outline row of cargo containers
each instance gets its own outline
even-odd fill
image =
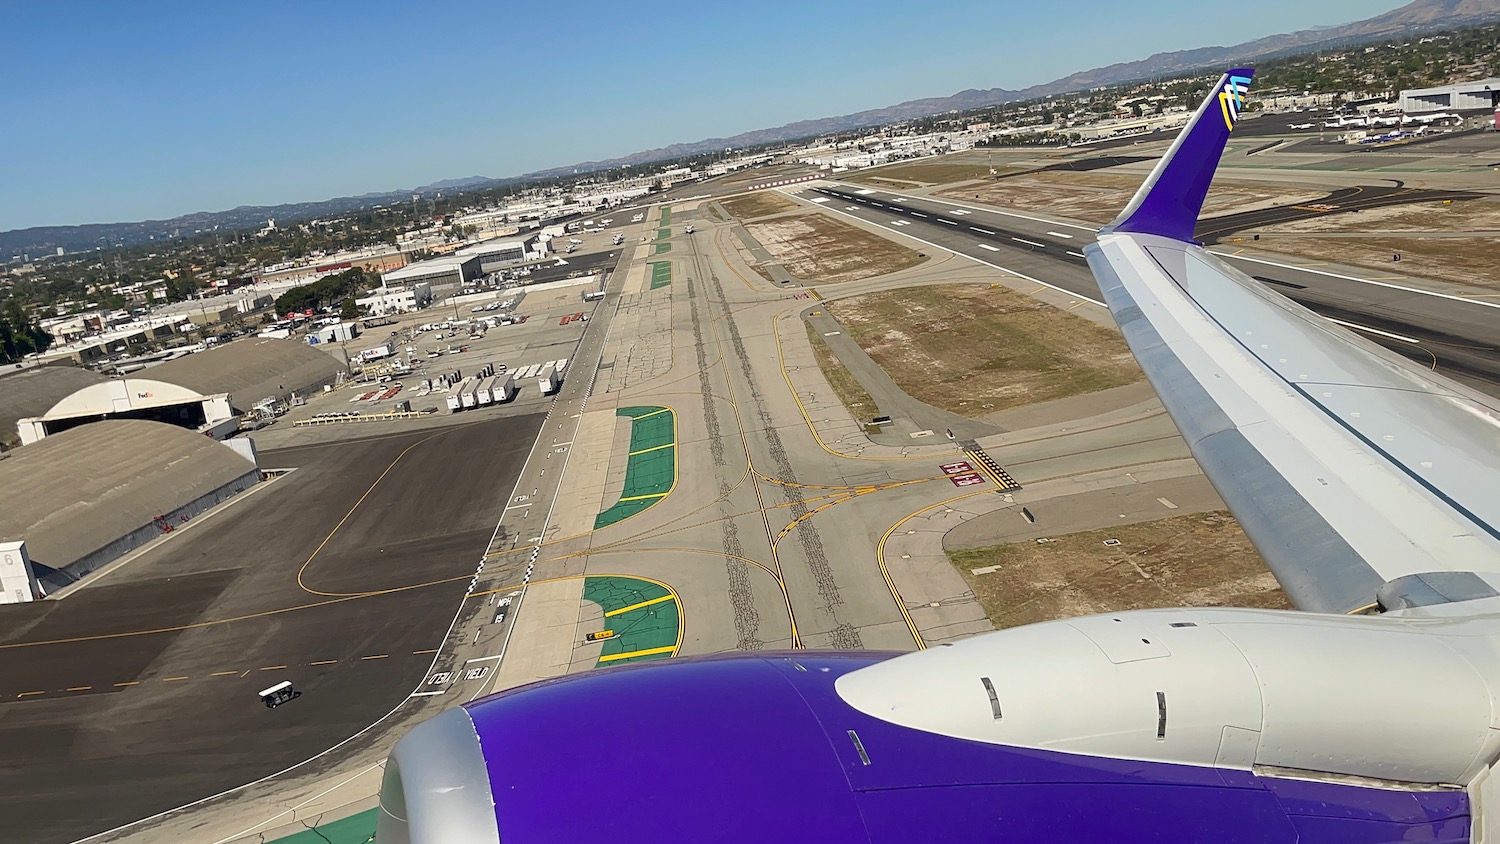
[[[485,378],[475,377],[465,378],[447,397],[447,406],[450,412],[498,403],[504,403],[513,399],[518,392],[514,376],[509,374]]]

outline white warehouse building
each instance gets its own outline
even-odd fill
[[[1410,114],[1446,110],[1494,110],[1497,104],[1496,94],[1500,91],[1500,77],[1426,88],[1403,90],[1400,94],[1400,107],[1403,113]]]
[[[413,285],[419,282],[424,282],[431,286],[447,284],[460,284],[475,279],[481,274],[479,257],[456,255],[452,256],[421,261],[381,274],[382,285]]]
[[[520,238],[494,239],[468,246],[454,253],[454,258],[467,259],[478,259],[480,271],[486,272],[500,266],[516,263],[529,259],[539,259],[543,256],[538,233],[533,233]]]
[[[428,282],[418,282],[405,286],[383,287],[377,289],[370,294],[356,299],[356,304],[370,315],[383,316],[388,314],[413,312],[429,305],[432,300],[432,285]]]

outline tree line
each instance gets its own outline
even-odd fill
[[[370,280],[362,267],[354,267],[342,272],[319,279],[309,284],[291,288],[276,299],[275,306],[278,314],[286,314],[308,310],[319,310],[355,296],[364,290]]]
[[[36,323],[30,319],[15,298],[7,298],[0,308],[0,355],[6,363],[13,363],[30,354],[43,352],[52,345],[53,337]]]

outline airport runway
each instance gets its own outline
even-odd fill
[[[1360,332],[1367,338],[1423,364],[1436,364],[1438,370],[1494,394],[1500,394],[1500,322],[1491,306],[1367,283],[1357,279],[1227,254],[1221,248],[1217,252],[1238,268],[1317,313],[1382,332]],[[1089,300],[1100,301],[1098,289],[1080,249],[1094,238],[1093,228],[1054,223],[1033,216],[1004,213],[969,204],[841,185],[801,191],[803,198],[829,200],[818,204],[828,209],[1042,281]],[[1391,190],[1384,202],[1417,201],[1412,193],[1397,195]]]
[[[331,747],[385,715],[421,683],[493,530],[494,521],[542,420],[531,415],[262,453],[262,466],[296,469],[64,599],[11,608],[0,637],[0,739],[8,765],[0,771],[1,839],[45,844],[76,840],[276,772]],[[261,705],[255,692],[282,680],[292,680],[305,695],[273,711]]]

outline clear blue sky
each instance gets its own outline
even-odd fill
[[[1238,43],[1265,35],[1361,19],[1400,5],[1398,0],[1262,0],[1246,5],[1170,0],[1005,0],[925,2],[874,0],[720,5],[712,2],[578,2],[556,6],[507,2],[190,2],[0,2],[0,229],[170,217],[193,211],[310,200],[401,188],[469,175],[503,176],[869,108],[971,88],[1021,88],[1081,70],[1169,50]]]

